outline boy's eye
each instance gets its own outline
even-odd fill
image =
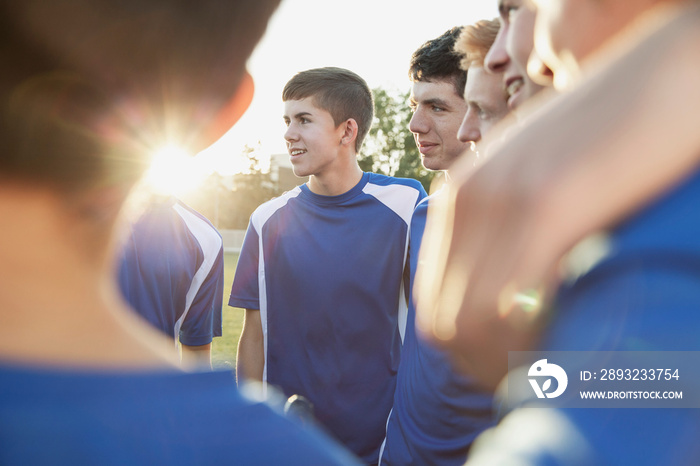
[[[304,117],[300,118],[300,122],[303,124],[311,123],[310,122],[310,120],[306,118],[302,118]]]
[[[445,109],[442,107],[436,106],[434,106],[432,107],[433,111],[438,112],[443,112]]]

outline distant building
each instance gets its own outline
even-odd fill
[[[279,154],[272,154],[270,157],[270,179],[280,193],[287,191],[299,185],[308,181],[308,177],[297,177],[293,172],[292,165],[289,159],[289,154],[285,153],[281,153]]]

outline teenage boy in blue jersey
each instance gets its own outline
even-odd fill
[[[450,165],[458,158],[464,156],[470,144],[478,142],[486,131],[508,112],[501,84],[501,76],[484,72],[481,63],[498,31],[498,22],[484,21],[465,28],[456,27],[422,45],[411,57],[409,75],[412,81],[411,104],[413,115],[409,125],[423,158],[423,165],[430,170],[445,170],[448,177]],[[477,435],[494,423],[491,391],[478,386],[473,378],[455,372],[447,354],[418,336],[415,327],[415,309],[411,293],[407,324],[392,411],[387,424],[387,433],[380,460],[382,465],[462,465],[466,459],[469,447]],[[411,284],[418,265],[418,255],[426,220],[429,200],[441,196],[438,191],[418,205],[411,221],[409,254]]]
[[[700,11],[697,2],[666,1],[614,3],[583,0],[566,4],[537,1],[537,53],[553,72],[555,83],[564,93],[546,104],[492,149],[490,161],[479,171],[461,179],[452,225],[457,225],[453,238],[461,247],[450,259],[462,264],[483,258],[475,251],[484,251],[484,255],[516,252],[521,247],[536,249],[535,257],[519,257],[516,264],[500,263],[498,274],[480,267],[480,288],[461,290],[456,302],[461,308],[450,318],[457,328],[470,324],[467,313],[478,314],[481,325],[499,322],[496,301],[505,283],[537,284],[545,273],[578,239],[602,227],[607,229],[607,246],[596,262],[557,288],[548,321],[530,348],[545,351],[611,352],[624,351],[698,351],[699,316],[700,220],[695,213],[700,196],[700,140],[696,126],[700,96],[693,78],[700,69],[698,58]],[[631,409],[619,405],[608,409],[564,408],[512,410],[495,430],[477,441],[469,464],[699,464],[700,417],[695,408]],[[484,210],[497,220],[508,214],[509,208],[493,209],[494,205],[506,206],[514,194],[510,186],[517,185],[524,215],[509,223],[494,222],[501,231],[515,231],[472,247],[473,234],[488,235],[487,229],[466,231],[460,217],[485,219],[468,206],[489,198],[483,187],[494,184],[507,190],[506,197],[496,197]],[[515,306],[499,310],[514,314],[523,312]],[[517,269],[528,261],[530,274]],[[466,273],[463,269],[449,268],[448,273]],[[509,18],[516,21],[520,12],[511,11]],[[495,374],[480,370],[487,381]],[[457,339],[467,336],[461,327]],[[498,353],[497,345],[486,349]]]
[[[169,0],[0,1],[0,211],[4,222],[0,232],[0,463],[6,465],[43,464],[75,465],[80,464],[354,464],[353,460],[324,435],[307,430],[240,394],[229,371],[188,373],[181,370],[171,341],[136,317],[120,297],[115,274],[121,210],[132,186],[143,172],[152,141],[168,128],[194,151],[207,146],[239,117],[252,98],[245,64],[279,2],[258,0],[181,2]]]
[[[127,302],[146,320],[182,346],[182,363],[211,368],[211,345],[213,337],[221,336],[222,328],[221,320],[223,289],[223,243],[220,233],[205,217],[175,197],[152,194],[139,218],[132,224],[123,249],[119,277],[120,288]]]
[[[309,400],[319,421],[336,437],[368,463],[376,463],[393,397],[401,344],[399,321],[405,319],[406,303],[403,279],[407,252],[408,229],[413,209],[426,194],[417,181],[361,172],[356,156],[373,120],[373,95],[364,80],[353,72],[337,68],[319,68],[298,73],[285,86],[283,94],[287,146],[296,176],[309,176],[308,182],[259,207],[252,215],[236,271],[229,305],[247,309],[238,352],[238,370],[241,375],[281,388],[287,396],[298,394]]]

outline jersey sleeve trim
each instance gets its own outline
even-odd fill
[[[186,295],[186,301],[185,310],[175,324],[175,335],[179,336],[182,324],[189,312],[195,298],[207,278],[210,274],[219,254],[223,252],[223,242],[219,233],[208,223],[179,204],[175,204],[173,207],[185,223],[190,231],[201,247],[204,258],[194,277]],[[211,312],[214,312],[218,303],[222,301],[222,296],[212,296],[211,299],[204,301],[211,304]],[[200,344],[205,344],[210,343],[213,337],[210,332],[209,341]],[[216,280],[220,278],[214,275],[210,278]]]

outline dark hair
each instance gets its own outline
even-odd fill
[[[331,67],[324,67],[305,71],[297,73],[285,86],[282,95],[283,101],[296,100],[312,97],[318,107],[330,113],[336,126],[351,118],[358,123],[358,133],[355,144],[355,148],[358,153],[363,141],[368,133],[372,123],[374,114],[374,103],[372,93],[364,79],[355,73],[346,69]]]
[[[466,80],[466,72],[460,68],[460,62],[461,56],[454,51],[454,45],[463,27],[454,27],[437,38],[427,41],[418,49],[412,55],[409,68],[409,77],[412,82],[431,81],[436,79],[452,81],[457,95],[463,96]]]
[[[221,108],[232,96],[244,72],[247,59],[265,30],[269,19],[280,0],[88,0],[0,0],[0,177],[49,183],[71,190],[87,182],[83,178],[111,176],[107,167],[128,166],[123,158],[116,166],[103,143],[113,147],[113,142],[99,141],[104,135],[90,125],[96,121],[109,121],[122,127],[102,129],[111,134],[130,134],[129,149],[139,146],[150,151],[166,137],[177,135],[183,144],[197,140],[210,125]],[[122,153],[138,171],[144,167],[142,150],[130,154]],[[49,131],[55,144],[28,140],[46,137],[38,131]],[[126,111],[123,118],[115,118],[117,106]],[[52,170],[48,168],[61,166],[66,161],[66,170]],[[104,182],[93,178],[92,183]]]
[[[460,64],[461,68],[467,71],[470,66],[483,66],[485,58],[494,42],[498,34],[500,27],[500,22],[496,19],[492,20],[481,20],[472,25],[464,27],[455,44],[455,50],[462,58]]]
[[[75,74],[56,72],[27,79],[14,90],[5,107],[3,128],[5,132],[2,144],[4,151],[0,159],[0,180],[7,178],[52,188],[63,193],[71,193],[102,185],[131,184],[137,180],[145,167],[146,159],[138,150],[137,146],[126,143],[129,139],[124,132],[127,128],[114,112],[113,103],[108,94]]]

